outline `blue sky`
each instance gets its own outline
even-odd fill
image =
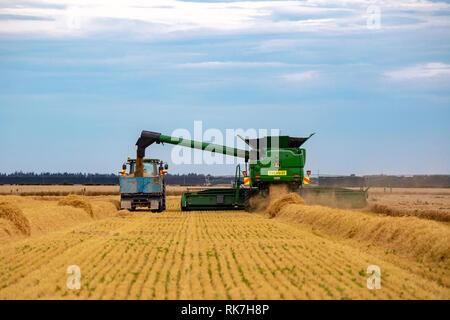
[[[142,129],[171,134],[177,127],[193,131],[194,120],[202,120],[204,129],[251,128],[280,129],[282,134],[297,136],[316,134],[307,144],[307,169],[330,174],[450,174],[450,3],[442,1],[327,1],[210,1],[77,1],[1,1],[0,6],[0,128],[1,172],[28,171],[117,173],[127,156],[135,154],[135,143]],[[219,174],[233,174],[233,165],[170,165],[170,173],[193,172]],[[147,155],[170,161],[172,146],[157,146],[148,148]],[[366,23],[374,20],[368,13],[380,11],[380,26]]]

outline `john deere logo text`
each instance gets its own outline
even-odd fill
[[[271,176],[283,176],[287,175],[287,171],[285,170],[280,170],[276,171],[268,171],[268,175]]]

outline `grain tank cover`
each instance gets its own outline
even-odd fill
[[[303,138],[299,137],[289,137],[288,143],[288,147],[291,148],[298,148],[306,142],[310,137]]]
[[[270,149],[275,148],[283,149],[290,148],[298,148],[306,142],[314,133],[307,137],[300,137],[278,136],[269,136],[261,138],[253,139],[245,139],[245,142],[252,148],[258,150]]]

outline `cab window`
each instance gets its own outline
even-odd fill
[[[144,171],[149,174],[152,175],[156,176],[157,174],[157,168],[155,163],[144,163]]]

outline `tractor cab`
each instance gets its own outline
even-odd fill
[[[156,159],[145,159],[143,160],[144,172],[147,174],[151,176],[158,176],[163,175],[165,174],[167,169],[168,169],[168,165],[167,163],[163,164],[162,160]],[[122,169],[129,174],[129,175],[134,174],[136,167],[136,159],[132,159],[128,158],[127,163],[123,165]],[[128,166],[128,171],[127,169]]]

